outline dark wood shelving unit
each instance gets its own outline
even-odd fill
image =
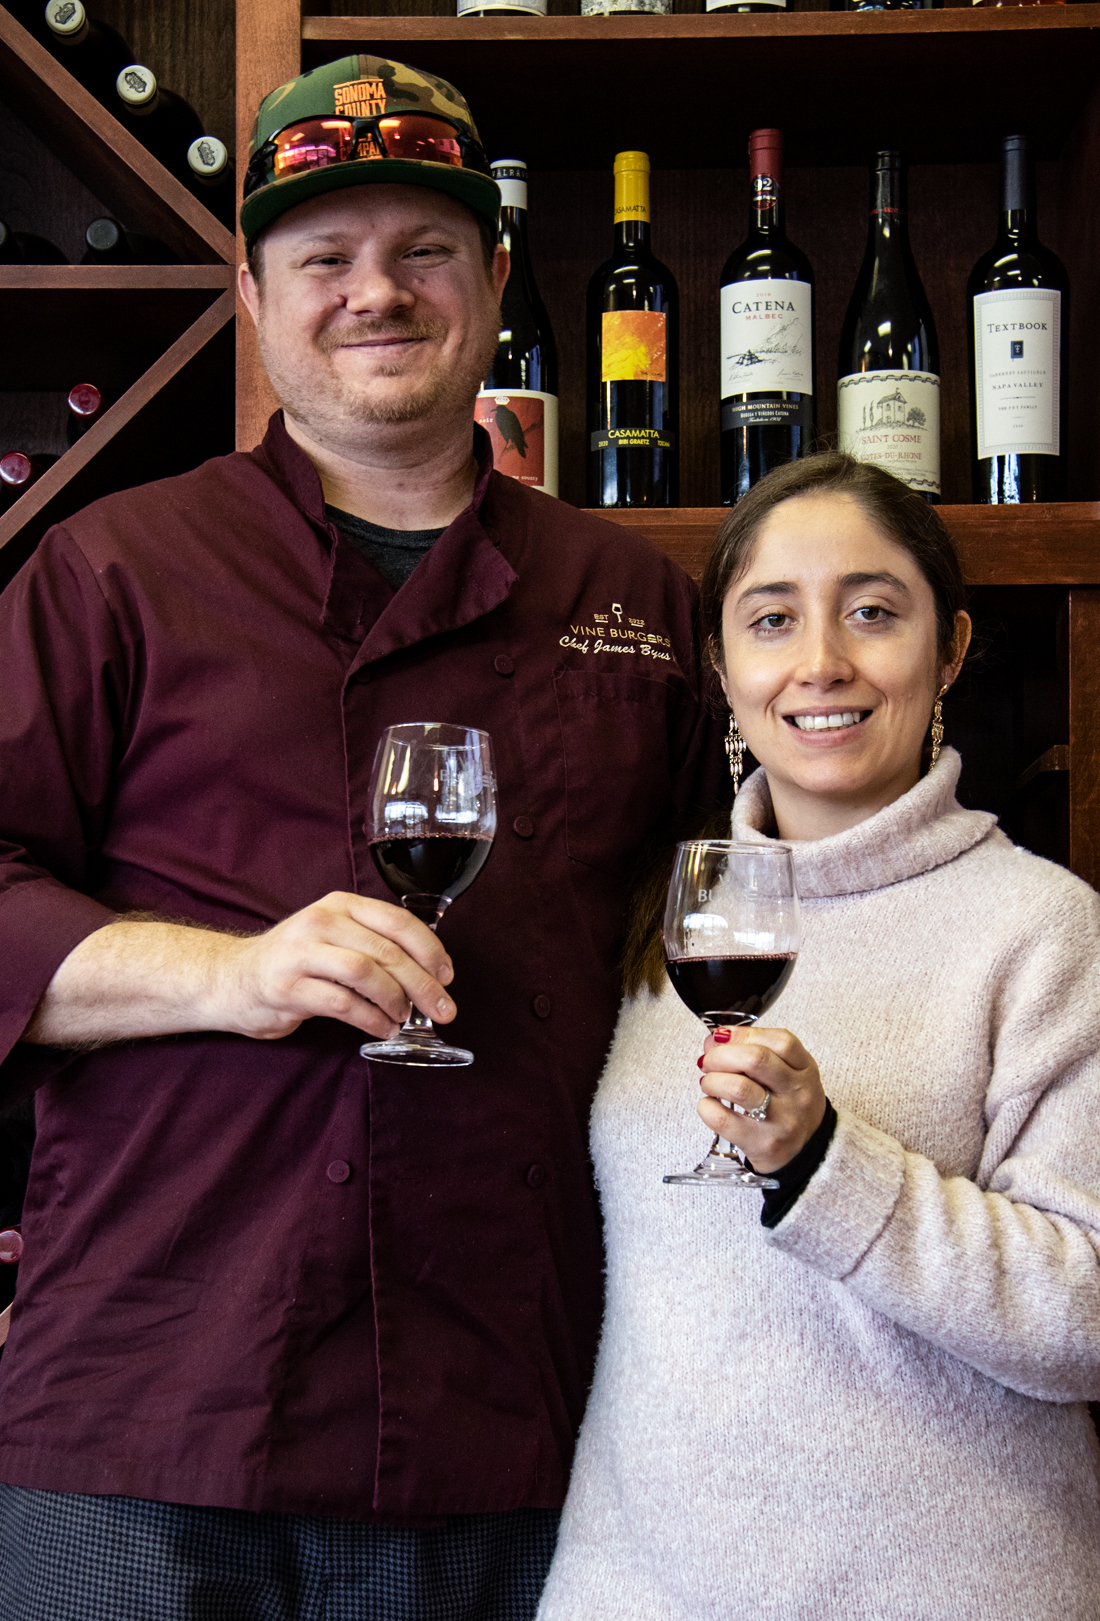
[[[562,353],[562,464],[564,497],[583,504],[583,289],[610,246],[611,156],[625,146],[645,148],[653,159],[654,239],[682,291],[682,487],[685,506],[674,510],[602,514],[635,527],[698,576],[722,512],[716,499],[717,273],[747,225],[745,138],[750,127],[782,126],[787,138],[789,231],[814,263],[818,284],[818,426],[826,443],[835,426],[835,356],[843,311],[862,255],[866,213],[864,161],[874,144],[898,143],[912,160],[911,223],[914,249],[941,337],[945,507],[970,580],[984,652],[947,708],[966,766],[963,796],[1003,812],[1010,831],[1091,879],[1100,880],[1100,421],[1090,382],[1100,367],[1100,4],[916,12],[464,19],[391,13],[418,0],[375,0],[385,14],[304,15],[301,0],[236,0],[235,111],[240,172],[259,98],[306,67],[358,49],[407,60],[455,81],[471,103],[491,156],[522,156],[531,165],[531,245]],[[48,525],[105,491],[194,464],[235,442],[249,447],[274,407],[249,322],[237,321],[233,341],[233,266],[242,248],[48,53],[0,8],[0,101],[37,147],[26,172],[59,164],[39,186],[75,220],[94,200],[129,226],[164,239],[186,263],[103,273],[71,267],[0,270],[0,296],[9,312],[4,401],[55,414],[70,357],[111,365],[127,388],[111,410],[0,522],[0,560],[21,561]],[[1071,272],[1070,501],[1031,509],[969,506],[964,279],[995,233],[997,138],[1022,116],[1038,142],[1041,232]],[[91,0],[92,11],[140,43],[157,71],[225,138],[234,120],[225,62],[234,0]]]

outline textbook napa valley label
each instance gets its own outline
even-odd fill
[[[977,454],[979,459],[1008,454],[1060,454],[1060,364],[1061,291],[1047,288],[1013,288],[976,295],[973,303],[977,426]]]

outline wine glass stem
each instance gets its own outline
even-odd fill
[[[735,1143],[730,1143],[724,1147],[719,1147],[724,1141],[720,1134],[716,1133],[708,1153],[711,1155],[718,1154],[725,1156],[731,1153],[742,1167],[748,1169],[748,1164],[743,1150]],[[744,1014],[734,1017],[727,1014],[724,1020],[713,1021],[703,1018],[708,1030],[712,1031],[723,1023],[728,1023],[740,1026],[752,1026],[758,1021],[758,1014]]]
[[[402,897],[402,905],[414,913],[434,934],[449,902],[445,897],[434,898],[418,897]],[[419,1011],[414,1004],[409,1016],[401,1027],[401,1034],[436,1038],[434,1027],[429,1017]]]

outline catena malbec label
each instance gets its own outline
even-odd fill
[[[1061,292],[1053,288],[1013,288],[976,295],[973,303],[977,425],[977,454],[979,459],[1008,454],[1060,454],[1060,422],[1059,418]]]
[[[532,390],[510,389],[483,391],[476,397],[475,420],[489,433],[496,470],[524,484],[558,496],[558,401],[555,396]]]
[[[812,288],[798,280],[774,279],[731,282],[720,290],[720,327],[722,427],[747,426],[796,420],[800,409],[796,401],[753,399],[754,395],[785,393],[812,395]],[[731,406],[730,397],[747,396]]]
[[[920,493],[940,494],[940,381],[937,375],[915,371],[870,371],[847,375],[838,382],[838,448],[862,461],[876,463]]]

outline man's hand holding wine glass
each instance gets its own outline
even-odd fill
[[[813,1135],[825,1116],[826,1098],[816,1062],[795,1035],[786,1030],[746,1026],[720,1028],[707,1036],[700,1061],[700,1084],[706,1096],[700,1100],[697,1111],[707,1127],[741,1150],[757,1171],[772,1172],[788,1164]],[[765,1119],[753,1119],[749,1113],[767,1102]],[[735,1113],[734,1104],[746,1113]]]
[[[414,1006],[431,1019],[446,1023],[455,1017],[456,1006],[444,988],[454,977],[453,963],[433,931],[404,907],[350,893],[332,892],[294,914],[260,936],[234,941],[221,989],[228,1001],[219,1028],[261,1039],[278,1039],[291,1033],[307,1017],[335,1018],[375,1037],[393,1036]]]

